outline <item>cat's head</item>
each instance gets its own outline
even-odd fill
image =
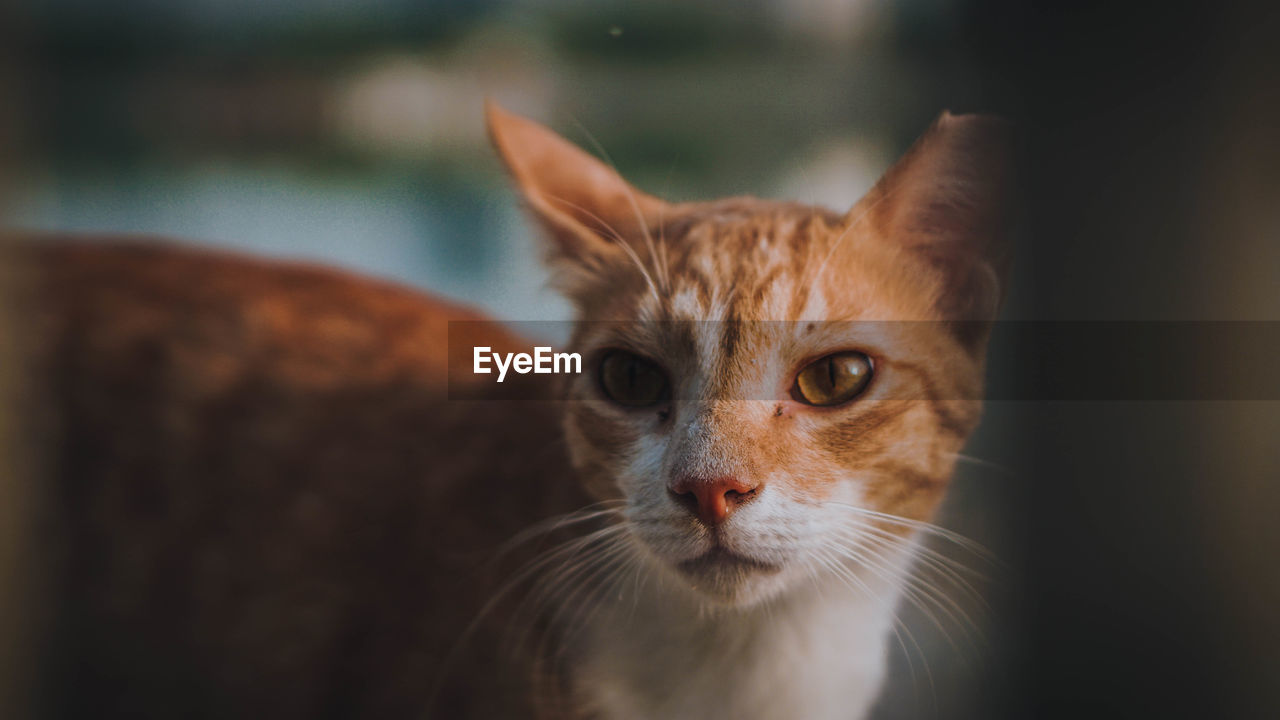
[[[943,494],[962,444],[977,423],[987,331],[999,304],[1006,258],[1001,207],[1008,180],[1006,127],[994,117],[943,115],[879,183],[847,212],[750,198],[674,204],[632,188],[612,169],[536,123],[490,106],[489,125],[494,142],[550,240],[548,254],[558,285],[576,305],[579,319],[571,345],[584,359],[584,372],[569,383],[565,423],[573,461],[590,489],[600,498],[622,498],[629,531],[650,562],[716,603],[745,606],[832,569],[833,546],[873,548],[911,533],[911,522],[930,519]]]

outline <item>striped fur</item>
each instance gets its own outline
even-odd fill
[[[1004,259],[995,212],[1004,179],[998,121],[945,115],[872,192],[847,213],[746,197],[706,203],[669,204],[632,188],[611,170],[534,123],[491,108],[491,133],[536,217],[548,231],[550,260],[581,318],[571,344],[588,359],[618,347],[654,360],[670,375],[671,402],[644,411],[610,403],[591,372],[572,380],[565,420],[573,463],[598,499],[623,503],[627,565],[653,582],[592,610],[597,621],[582,629],[572,693],[580,708],[607,717],[856,717],[871,704],[883,674],[883,647],[915,538],[909,524],[875,523],[861,534],[868,545],[882,548],[884,532],[902,540],[885,548],[881,572],[873,573],[841,556],[842,569],[829,566],[834,540],[849,535],[849,505],[922,523],[934,516],[962,445],[978,421],[986,322],[992,320]],[[817,357],[855,349],[873,357],[876,373],[865,395],[843,406],[820,408],[799,403],[788,393],[797,372]],[[762,489],[714,532],[695,520],[667,490],[671,478],[687,473],[745,478]],[[691,575],[675,568],[718,547],[759,562],[763,569],[714,569]]]

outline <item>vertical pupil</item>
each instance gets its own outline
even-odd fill
[[[834,391],[837,386],[836,377],[836,364],[834,358],[828,358],[826,362],[827,366],[829,383],[829,390]]]
[[[627,361],[628,386],[633,390],[636,386],[637,364],[634,357],[629,357]]]

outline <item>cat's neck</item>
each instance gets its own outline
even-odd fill
[[[885,673],[887,640],[892,632],[901,580],[866,577],[854,584],[834,578],[796,588],[787,594],[747,608],[709,608],[690,594],[661,581],[641,583],[610,595],[580,630],[578,694],[593,715],[609,718],[634,717],[699,718],[715,717],[808,718],[861,718],[876,697]],[[905,573],[909,559],[903,555],[901,573]],[[799,665],[807,669],[802,673],[790,672]]]

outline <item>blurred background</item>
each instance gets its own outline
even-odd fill
[[[1276,11],[1259,2],[1119,8],[1091,1],[1058,12],[1010,0],[779,0],[622,2],[410,0],[9,0],[0,20],[0,227],[156,234],[180,241],[333,264],[460,298],[509,321],[567,318],[568,306],[547,289],[531,233],[484,137],[481,105],[488,96],[607,156],[639,187],[677,201],[751,193],[847,208],[941,110],[1002,112],[1019,122],[1023,155],[1021,246],[1005,317],[1030,320],[1280,322],[1280,93]],[[922,617],[908,618],[929,662],[895,649],[896,673],[876,718],[1280,717],[1280,450],[1280,410],[1271,385],[1250,401],[1175,394],[1163,402],[994,402],[961,470],[944,521],[993,547],[1011,566],[992,587],[984,647],[957,650]],[[1210,362],[1184,379],[1188,388],[1260,348],[1209,348]],[[1106,362],[1107,348],[1081,348],[1081,362]],[[996,366],[1017,364],[996,336]],[[0,560],[20,554],[4,535]],[[6,532],[22,523],[10,501]]]
[[[323,260],[465,298],[509,319],[559,319],[567,308],[543,288],[528,234],[484,135],[481,106],[486,97],[547,123],[583,146],[603,148],[628,177],[651,192],[683,200],[748,193],[849,206],[937,112],[940,88],[958,111],[972,106],[976,82],[968,66],[954,57],[955,7],[944,0],[901,3],[832,0],[620,3],[374,0],[176,0],[51,0],[22,8],[10,30],[23,43],[22,174],[4,200],[7,225],[46,229],[139,232],[275,255]]]

